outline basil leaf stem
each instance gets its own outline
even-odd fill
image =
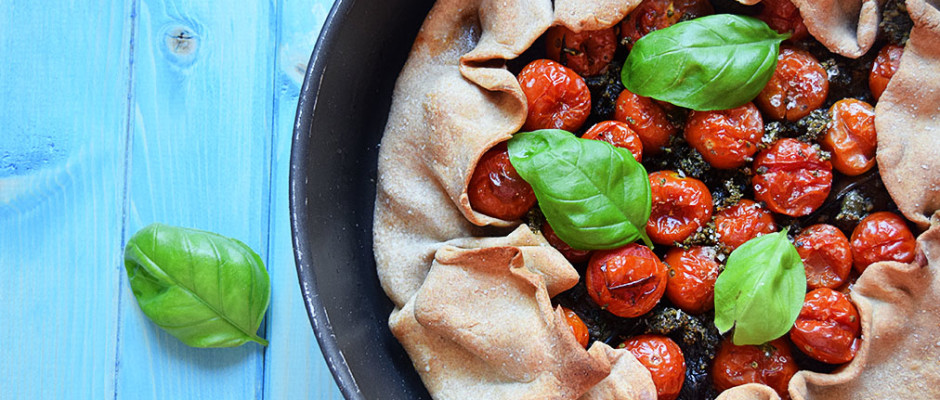
[[[784,335],[791,329],[802,307],[806,291],[806,280],[804,266],[797,251],[787,238],[786,230],[765,235],[749,240],[731,253],[724,270],[719,276],[715,285],[715,325],[722,334],[734,327],[732,341],[737,345],[756,345],[765,343]]]
[[[132,290],[142,311],[156,324],[189,346],[198,347],[234,347],[252,340],[266,346],[267,341],[256,334],[269,303],[270,286],[269,277],[259,256],[242,242],[209,232],[152,223],[134,234],[125,247],[125,266]]]
[[[621,72],[623,84],[630,92],[700,111],[729,109],[743,105],[757,96],[771,78],[776,66],[780,43],[790,34],[779,34],[757,18],[725,14],[718,14],[682,22],[666,28],[652,32],[637,41],[627,58]]]
[[[641,238],[650,245],[644,226],[651,212],[651,194],[648,176],[643,166],[635,160],[629,151],[598,140],[581,139],[564,130],[540,130],[515,135],[507,142],[510,161],[522,178],[532,186],[542,212],[558,236],[570,246],[577,249],[607,249],[619,247]]]

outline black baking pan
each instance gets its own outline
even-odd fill
[[[310,60],[299,98],[290,159],[290,211],[296,267],[308,314],[323,354],[344,396],[348,399],[413,399],[430,398],[403,348],[390,333],[387,322],[393,306],[382,291],[377,277],[372,247],[372,231],[378,147],[385,126],[394,84],[422,22],[434,1],[396,0],[337,0],[324,25]]]

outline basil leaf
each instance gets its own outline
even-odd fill
[[[641,238],[650,243],[645,233],[645,225],[651,211],[651,195],[648,177],[644,167],[634,159],[629,151],[598,140],[581,139],[568,132],[560,130],[542,130],[526,133],[517,133],[507,142],[510,161],[521,177],[532,186],[542,212],[558,236],[570,246],[577,249],[606,249],[619,247]]]
[[[266,346],[268,341],[256,335],[269,302],[270,286],[268,275],[259,256],[242,242],[213,233],[152,223],[134,234],[127,243],[124,254],[125,266],[133,292],[142,311],[156,324],[189,346],[198,347],[234,347],[252,340]]]
[[[790,34],[779,34],[757,18],[725,14],[717,14],[679,23],[667,28],[651,32],[636,42],[622,69],[622,81],[626,88],[634,93],[700,111],[729,109],[743,105],[757,96],[769,81],[776,66],[780,43]]]
[[[753,345],[762,344],[782,336],[791,329],[802,307],[806,291],[806,280],[804,266],[797,251],[787,238],[786,231],[765,235],[749,240],[731,253],[725,269],[719,276],[715,284],[715,325],[722,334],[734,327],[733,342],[738,345]]]

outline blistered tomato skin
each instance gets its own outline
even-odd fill
[[[651,310],[659,301],[663,295],[667,282],[667,268],[648,247],[632,243],[617,249],[601,251],[595,251],[590,260],[586,272],[586,286],[589,294],[597,305],[615,315],[628,318],[637,317]]]
[[[872,69],[869,75],[869,87],[874,98],[878,101],[885,90],[890,80],[896,72],[899,66],[901,57],[904,49],[900,46],[891,44],[883,47],[879,52],[873,64]]]
[[[807,52],[790,48],[781,48],[776,68],[769,82],[754,101],[760,109],[766,113],[771,119],[780,120],[797,121],[823,105],[828,94],[828,74],[819,62],[812,55]]]
[[[877,138],[875,127],[875,115],[874,108],[868,103],[858,100],[849,98],[838,101],[830,109],[831,121],[826,132],[820,140],[820,146],[832,154],[831,161],[834,168],[845,175],[854,176],[867,172],[875,165]]]
[[[684,356],[678,345],[673,341],[665,336],[653,335],[640,335],[627,340],[618,346],[630,352],[642,364],[650,371],[653,382],[657,390],[658,400],[673,400],[677,398],[683,386],[686,369]]]
[[[681,178],[675,171],[657,171],[649,175],[652,201],[651,213],[646,226],[646,231],[653,243],[669,245],[685,240],[711,218],[712,212],[712,197],[706,185],[697,179],[689,177]]]
[[[619,121],[604,121],[596,124],[589,129],[582,137],[583,139],[600,140],[611,144],[617,147],[624,148],[630,151],[636,161],[642,162],[643,145],[638,134],[631,129],[626,123]]]
[[[752,181],[756,200],[764,202],[771,211],[794,217],[804,216],[810,214],[821,206],[831,190],[832,176],[832,164],[823,158],[819,151],[814,146],[794,139],[786,138],[777,141],[769,148],[759,153],[754,162],[755,174]]]
[[[891,212],[884,211],[871,214],[861,220],[854,230],[851,236],[851,243],[854,267],[861,274],[870,264],[881,261],[894,261],[904,263],[909,263],[913,261],[916,255],[916,240],[904,221],[900,216]]]
[[[548,222],[545,222],[541,227],[543,235],[551,246],[558,250],[568,261],[574,264],[586,262],[590,258],[591,252],[590,250],[578,250],[571,247],[556,235]]]
[[[621,23],[621,40],[628,49],[632,49],[633,45],[641,38],[650,32],[668,27],[680,22],[712,14],[714,11],[709,1],[703,0],[643,0]]]
[[[701,154],[706,161],[715,168],[724,169],[731,169],[740,167],[746,164],[757,151],[759,144],[764,133],[763,121],[759,111],[753,103],[748,103],[742,106],[728,110],[712,111],[692,111],[688,120],[684,134],[686,141]]]
[[[584,31],[576,33],[563,26],[554,26],[547,31],[545,37],[547,57],[566,66],[582,76],[594,76],[604,71],[613,59],[617,44],[617,36],[612,28],[594,31]]]
[[[819,361],[831,364],[839,364],[851,361],[856,354],[860,343],[861,328],[859,315],[856,308],[844,294],[827,288],[820,288],[812,291],[806,295],[804,304],[794,325],[790,332],[790,338],[797,347],[808,356]]]
[[[590,337],[588,328],[581,319],[574,311],[564,307],[561,308],[565,318],[565,321],[571,329],[573,334],[580,345],[585,348],[588,346]]]
[[[719,265],[715,259],[716,250],[711,247],[694,246],[687,249],[676,247],[669,250],[665,256],[664,261],[668,269],[667,285],[665,295],[674,304],[684,311],[693,314],[699,314],[714,308],[714,286],[719,273]]]
[[[520,218],[536,203],[536,198],[530,185],[520,177],[510,162],[506,144],[501,143],[488,150],[480,159],[471,177],[468,187],[468,195],[471,207],[477,211],[495,218],[506,220],[515,220]]]
[[[826,288],[834,289],[843,285],[848,277],[852,267],[852,251],[849,241],[839,229],[831,225],[825,224],[817,224],[807,228],[795,237],[794,243],[804,265],[807,281],[807,285],[809,289]]]
[[[712,377],[717,390],[722,391],[748,383],[761,383],[769,386],[785,399],[789,399],[787,387],[792,376],[798,371],[798,367],[792,356],[790,345],[785,339],[777,339],[763,345],[757,346],[753,345],[739,346],[734,345],[730,339],[725,339],[720,346],[712,365]]]
[[[809,35],[798,8],[790,0],[764,0],[760,2],[762,9],[756,16],[773,29],[779,33],[785,33],[790,32],[791,36],[788,41],[793,42],[801,40]]]
[[[733,250],[752,238],[777,231],[777,226],[772,214],[765,208],[759,204],[749,199],[742,199],[733,206],[720,210],[715,216],[715,224],[720,243],[730,250]]]
[[[556,62],[541,58],[530,63],[519,73],[518,80],[527,99],[528,109],[527,119],[523,127],[523,131],[532,131],[542,129],[561,129],[571,132],[577,131],[583,124],[589,115],[591,108],[591,99],[589,89],[582,77],[570,69]]]
[[[671,137],[677,132],[677,128],[669,121],[665,112],[661,106],[649,98],[637,95],[627,90],[623,90],[617,98],[615,112],[615,119],[625,123],[639,135],[644,152],[648,154],[658,154],[668,144]]]

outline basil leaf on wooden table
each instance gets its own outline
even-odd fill
[[[651,195],[648,177],[644,167],[634,159],[629,151],[598,140],[581,139],[564,130],[541,130],[514,135],[508,142],[510,161],[521,177],[531,185],[544,215],[558,236],[570,246],[577,249],[607,249],[619,247],[641,238],[649,244],[645,231],[645,225],[651,211]]]
[[[634,93],[700,111],[729,109],[743,105],[757,96],[771,78],[776,66],[780,43],[790,34],[779,34],[757,18],[725,14],[717,14],[679,23],[650,33],[637,41],[622,67],[622,81],[626,88]]]
[[[269,302],[270,286],[269,277],[259,256],[242,242],[209,232],[158,224],[151,224],[132,235],[125,248],[125,266],[133,292],[143,312],[156,324],[189,346],[198,347],[234,347],[252,340],[266,346],[268,342],[256,334]]]
[[[732,340],[736,345],[756,345],[765,343],[782,336],[790,330],[797,318],[802,307],[806,291],[806,278],[803,264],[797,251],[787,238],[786,230],[765,235],[749,240],[732,252],[728,259],[725,269],[719,276],[715,284],[715,325],[722,334],[735,327]]]

